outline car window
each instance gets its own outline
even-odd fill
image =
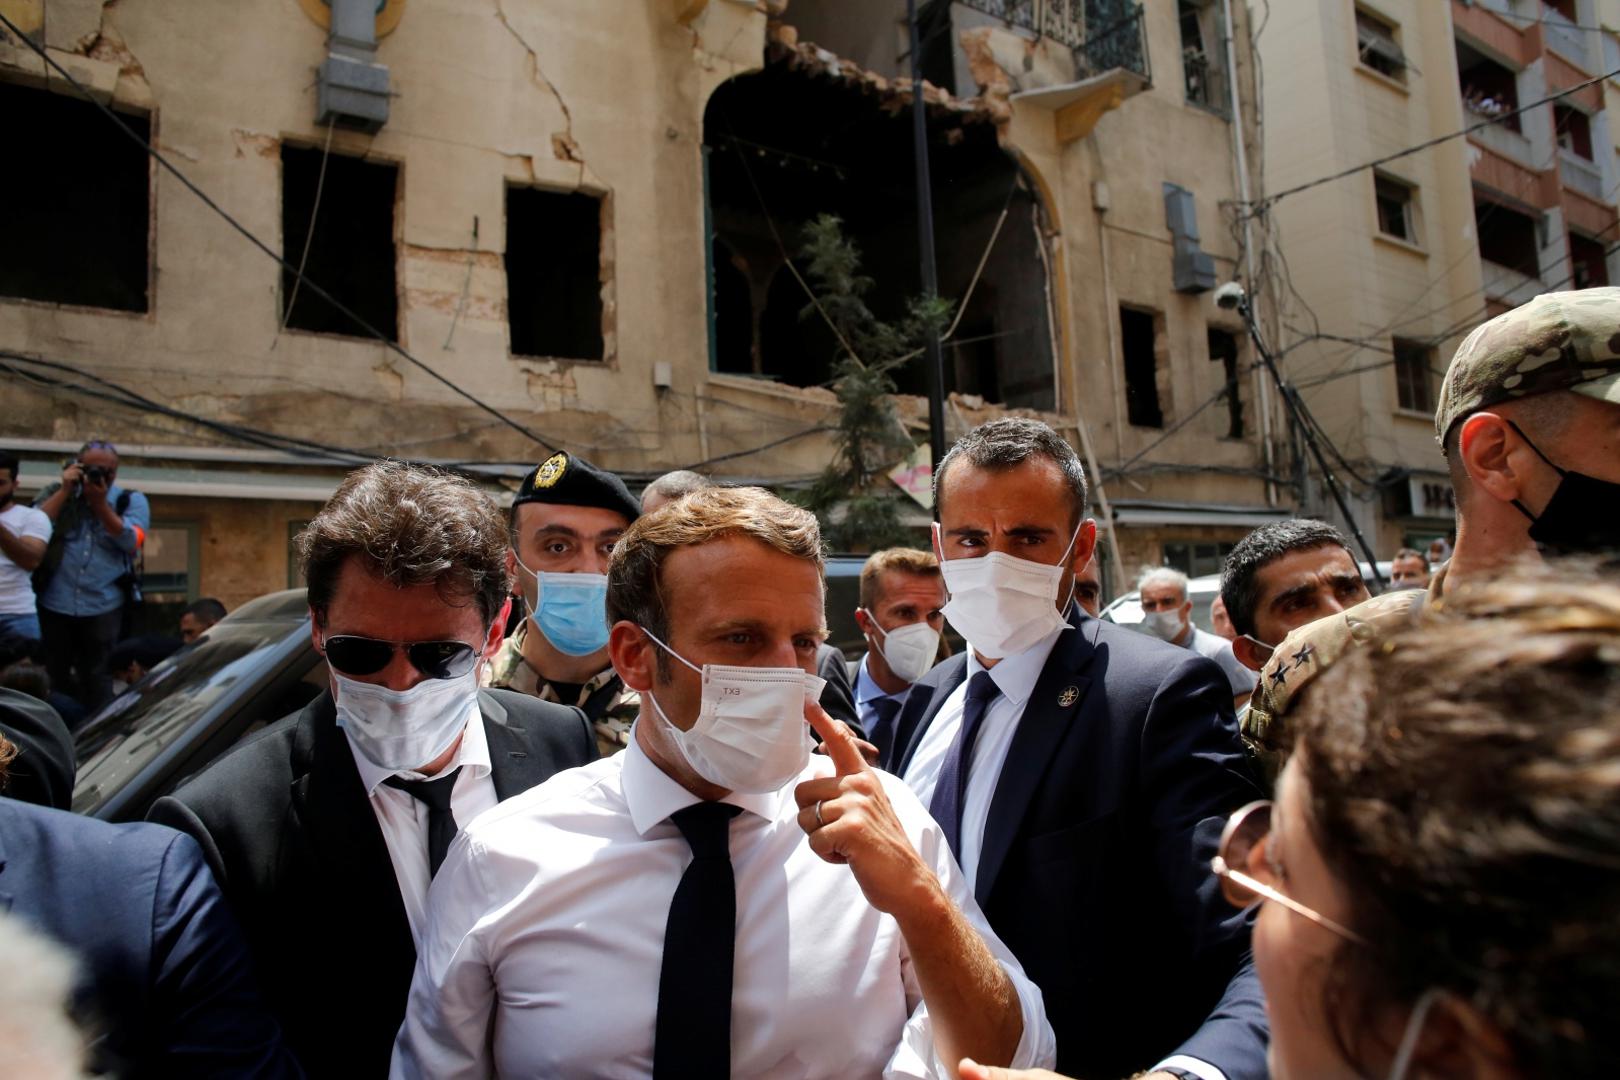
[[[205,639],[162,662],[146,678],[98,712],[76,739],[79,764],[72,803],[74,812],[91,812],[189,729],[194,721],[238,684],[261,670],[269,652],[298,625],[285,622],[228,621],[211,628]]]

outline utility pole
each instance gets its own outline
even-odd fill
[[[931,197],[931,183],[927,141],[926,112],[921,71],[920,38],[915,0],[907,0],[910,69],[913,99],[913,130],[921,281],[924,301],[930,303],[938,298],[935,245]],[[929,415],[932,466],[936,468],[946,452],[944,421],[944,378],[942,349],[937,327],[931,323],[927,331],[926,354],[928,369]]]

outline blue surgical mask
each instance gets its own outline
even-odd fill
[[[586,656],[605,648],[609,639],[605,602],[608,578],[603,574],[538,572],[530,570],[536,580],[536,598],[529,604],[530,618],[534,625],[558,651],[570,656]]]

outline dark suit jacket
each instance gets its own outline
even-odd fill
[[[817,650],[817,674],[827,682],[818,702],[828,715],[849,725],[861,739],[866,737],[854,699],[854,694],[848,664],[840,649],[824,643]]]
[[[8,767],[3,790],[5,795],[27,802],[65,810],[70,807],[76,764],[74,741],[65,722],[53,706],[16,690],[0,687],[0,732],[18,748],[18,754]]]
[[[247,945],[194,841],[169,829],[143,823],[116,825],[0,797],[0,906],[69,949],[81,965],[73,1010],[91,1040],[92,1064],[119,1077],[295,1077],[301,1075],[256,987]],[[10,960],[5,978],[27,980]]]
[[[1048,658],[1016,730],[992,800],[977,869],[976,896],[991,924],[1041,989],[1058,1041],[1058,1068],[1068,1075],[1103,1078],[1129,1075],[1177,1052],[1217,1065],[1230,1080],[1265,1077],[1266,1026],[1262,996],[1248,954],[1250,922],[1224,902],[1209,867],[1227,814],[1260,796],[1243,753],[1225,676],[1207,658],[1075,611]],[[896,728],[897,772],[902,775],[945,698],[966,678],[967,654],[946,659],[912,687]]]
[[[360,1078],[386,1076],[394,1038],[402,1021],[415,960],[414,945],[386,843],[366,795],[328,692],[301,711],[254,736],[154,806],[149,816],[196,836],[247,932],[267,996],[293,1048],[311,1075]],[[486,690],[479,693],[497,796],[504,801],[566,768],[588,763],[596,757],[595,736],[581,711],[504,690]]]

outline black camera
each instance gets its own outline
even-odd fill
[[[114,474],[113,470],[103,466],[81,465],[83,477],[86,481],[94,484],[99,487],[110,485]]]

